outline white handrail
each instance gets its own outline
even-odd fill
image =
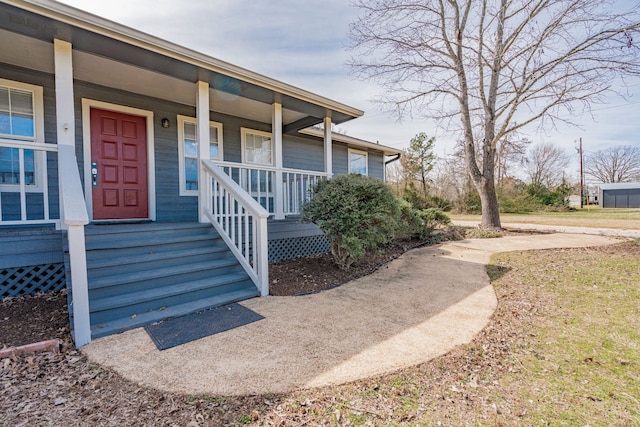
[[[285,215],[299,215],[303,204],[311,198],[311,187],[321,179],[327,178],[331,175],[324,172],[287,168],[278,169],[274,167],[224,161],[214,161],[218,166],[230,176],[245,191],[273,215],[278,213],[277,197],[280,193],[281,212]]]
[[[58,149],[58,167],[60,182],[61,220],[68,229],[67,236],[69,247],[69,257],[71,274],[73,321],[74,330],[73,334],[76,347],[80,347],[91,342],[88,286],[85,245],[84,227],[89,221],[83,194],[74,146],[60,145]]]
[[[209,160],[203,160],[201,170],[208,186],[206,199],[203,205],[204,212],[258,288],[262,296],[267,296],[269,292],[268,273],[268,250],[267,219],[270,213],[257,202],[237,183],[219,167]]]

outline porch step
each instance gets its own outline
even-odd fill
[[[232,292],[168,307],[162,311],[160,309],[139,314],[134,317],[119,318],[106,322],[92,325],[91,330],[93,339],[144,326],[151,323],[170,318],[182,316],[215,307],[249,299],[258,296],[258,293],[247,289],[242,289],[237,291]]]
[[[260,295],[257,288],[212,226],[198,223],[141,223],[137,224],[110,224],[92,225],[85,228],[90,319],[93,338],[119,332],[171,317],[180,316],[212,307],[238,301]],[[68,265],[68,249],[65,243],[65,259]]]

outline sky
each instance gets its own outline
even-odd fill
[[[407,147],[411,138],[420,132],[436,137],[436,153],[441,156],[451,153],[456,137],[437,127],[435,123],[417,118],[405,118],[401,121],[380,109],[375,102],[382,91],[375,84],[356,80],[350,73],[346,64],[352,53],[347,51],[349,23],[357,17],[359,11],[344,0],[191,0],[179,2],[172,0],[63,0],[62,2],[86,11],[231,63],[357,108],[365,111],[364,116],[338,126],[337,130],[351,136],[402,149]],[[595,106],[592,115],[572,118],[580,127],[562,127],[555,131],[543,132],[534,129],[522,135],[534,143],[545,142],[562,146],[573,159],[567,174],[578,176],[577,141],[582,137],[585,154],[617,145],[639,145],[640,124],[640,80],[631,83],[629,99],[612,98],[608,104]]]

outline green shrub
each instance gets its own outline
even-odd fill
[[[512,188],[508,186],[502,186],[495,188],[499,206],[500,213],[522,213],[533,212],[539,210],[540,205],[536,199],[532,197],[520,188],[521,187]]]
[[[410,203],[415,209],[423,209],[436,208],[445,211],[450,211],[452,208],[452,204],[450,200],[433,195],[423,195],[418,191],[413,183],[410,183],[408,187],[403,192],[402,198]]]
[[[334,259],[341,268],[346,269],[369,250],[391,241],[398,226],[399,212],[399,204],[391,189],[378,179],[355,174],[338,176],[330,180],[320,181],[313,189],[313,198],[303,206],[302,213],[304,218],[316,224],[324,233],[329,241]]]
[[[449,217],[440,210],[436,208],[420,209],[416,209],[407,200],[400,200],[400,219],[398,224],[398,228],[396,232],[396,237],[401,238],[414,238],[425,239],[430,236],[435,227],[441,224],[446,224],[450,223]]]

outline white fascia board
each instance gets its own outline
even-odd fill
[[[331,132],[332,140],[345,143],[350,146],[381,151],[388,156],[403,154],[402,150],[371,142],[334,132]],[[324,130],[317,128],[311,127],[309,128],[298,130],[299,133],[320,138],[324,138]]]
[[[342,113],[356,118],[362,116],[364,112],[358,109],[259,74],[218,59],[184,47],[140,31],[64,4],[49,0],[6,0],[5,3],[111,38],[215,72],[222,73],[229,76],[261,87]]]

